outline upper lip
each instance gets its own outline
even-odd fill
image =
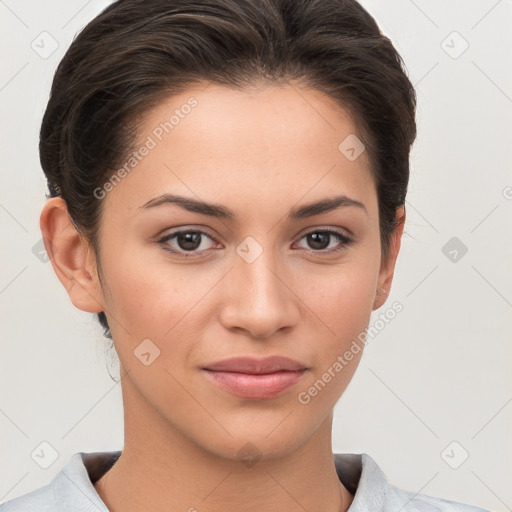
[[[223,371],[253,374],[266,374],[281,371],[297,371],[306,369],[306,366],[295,360],[281,356],[272,356],[261,359],[250,357],[235,357],[215,362],[206,366],[205,369],[215,371]]]

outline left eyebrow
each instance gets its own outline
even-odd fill
[[[361,209],[368,215],[365,205],[361,202],[344,195],[340,195],[333,197],[324,199],[320,201],[307,204],[299,207],[295,209],[291,209],[288,214],[289,218],[297,220],[329,212],[342,207],[356,207]]]
[[[175,204],[188,211],[205,215],[221,219],[232,220],[236,219],[236,215],[233,211],[226,207],[218,204],[201,201],[188,197],[171,194],[164,194],[150,200],[138,208],[138,210],[144,210],[166,204]],[[342,207],[356,207],[361,209],[368,215],[365,205],[359,201],[343,195],[339,195],[331,198],[327,198],[291,209],[288,213],[288,218],[298,220],[329,212]]]

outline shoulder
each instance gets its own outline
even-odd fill
[[[400,510],[403,512],[492,512],[487,509],[439,497],[416,493],[402,489],[388,483],[387,486],[384,499],[383,512],[388,512]]]
[[[45,486],[18,497],[0,504],[0,512],[54,512],[57,508],[57,504],[53,490],[52,485],[45,485]]]
[[[116,461],[121,452],[117,451],[114,452],[95,452],[89,453],[79,452],[74,454],[67,463],[53,478],[48,484],[30,492],[0,504],[0,512],[66,512],[70,510],[77,512],[96,510],[94,512],[108,512],[106,505],[102,502],[93,485],[91,478],[95,479]]]
[[[340,480],[354,496],[353,500],[348,512],[475,512],[491,512],[489,510],[443,498],[417,493],[402,489],[390,483],[382,470],[372,457],[365,453],[360,454],[334,454],[335,466]]]

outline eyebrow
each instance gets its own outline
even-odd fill
[[[171,194],[164,194],[150,200],[138,208],[139,212],[162,205],[175,204],[188,211],[205,215],[221,219],[232,220],[236,219],[236,214],[231,210],[221,205],[213,203],[209,203],[187,197]],[[343,195],[338,195],[330,198],[327,198],[291,209],[288,213],[288,218],[294,220],[298,220],[329,212],[342,207],[356,207],[364,211],[368,215],[365,205],[359,201]]]

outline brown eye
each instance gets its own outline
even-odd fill
[[[183,254],[187,257],[187,253],[194,254],[200,254],[209,248],[204,246],[203,242],[205,238],[213,240],[209,235],[202,231],[196,230],[181,230],[166,235],[157,242],[162,245],[165,250],[177,254]],[[169,243],[173,241],[173,246]],[[198,250],[202,245],[203,245],[202,249]]]
[[[326,249],[332,236],[333,235],[323,232],[315,232],[313,233],[309,233],[306,237],[309,245],[313,248],[317,250],[321,250]]]
[[[198,249],[201,243],[201,239],[202,235],[197,232],[182,232],[175,235],[177,245],[182,249],[188,251],[192,251]]]
[[[351,239],[339,231],[328,229],[330,230],[320,230],[312,231],[303,236],[301,239],[306,239],[310,252],[327,253],[335,252],[343,249],[351,243],[352,243],[352,239]],[[329,248],[329,246],[333,241],[337,242],[333,247]]]

